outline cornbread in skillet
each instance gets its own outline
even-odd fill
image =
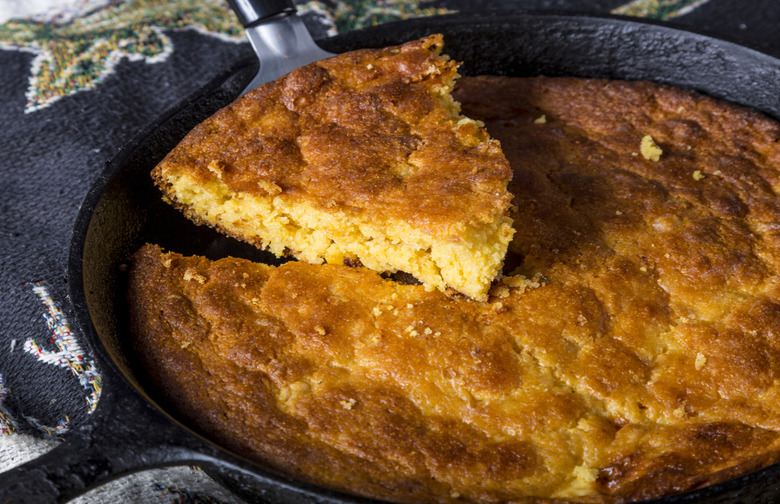
[[[281,79],[253,90],[196,127],[152,172],[164,195],[191,219],[281,255],[288,254],[309,262],[358,263],[380,272],[405,271],[431,287],[452,289],[482,301],[500,269],[513,231],[508,212],[511,196],[505,188],[512,173],[499,145],[479,124],[461,115],[450,93],[457,75],[457,64],[442,54],[442,36],[435,35],[397,47],[350,52],[297,69]]]
[[[277,268],[228,257],[215,262],[145,247],[136,254],[130,273],[129,299],[136,345],[151,379],[181,417],[226,447],[296,477],[348,492],[401,502],[539,502],[546,498],[577,502],[628,502],[671,494],[726,479],[777,460],[780,455],[780,221],[777,192],[780,183],[780,127],[763,116],[683,90],[651,84],[572,79],[479,77],[462,79],[456,96],[469,116],[483,120],[513,165],[517,230],[506,261],[505,274],[482,303],[384,279],[368,269],[289,262]]]

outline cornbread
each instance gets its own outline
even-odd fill
[[[350,52],[297,69],[281,79],[253,90],[196,127],[152,172],[166,198],[196,222],[210,225],[229,235],[265,248],[280,256],[288,253],[306,262],[358,263],[380,272],[407,272],[431,288],[449,288],[482,301],[500,268],[513,232],[508,210],[511,196],[505,188],[512,173],[497,141],[491,139],[479,123],[462,116],[450,93],[457,75],[457,64],[441,54],[443,37],[435,35],[397,47]]]
[[[463,77],[455,94],[466,114],[482,121],[501,145],[515,173],[510,186],[518,225],[500,277],[483,303],[397,282],[364,268],[291,262],[276,267],[230,258],[211,261],[146,246],[135,255],[130,271],[128,297],[135,345],[151,382],[167,401],[172,412],[225,447],[294,477],[355,494],[400,502],[536,502],[548,498],[570,502],[605,503],[637,501],[684,491],[741,474],[780,459],[780,200],[780,126],[759,114],[680,89],[653,84],[558,78]],[[638,153],[641,140],[649,135],[662,152],[657,162]]]

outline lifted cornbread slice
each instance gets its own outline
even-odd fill
[[[289,254],[311,263],[358,262],[379,272],[403,271],[438,289],[452,288],[474,299],[485,300],[490,284],[500,270],[513,230],[508,211],[512,199],[506,187],[512,173],[497,141],[490,138],[480,124],[462,116],[450,93],[457,75],[457,65],[441,53],[443,37],[436,35],[396,47],[347,53],[303,67],[238,99],[195,128],[152,172],[167,198],[191,219],[281,255]]]

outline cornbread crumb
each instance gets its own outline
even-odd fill
[[[181,344],[181,348],[187,348],[192,343],[189,341],[185,341]]]
[[[615,215],[619,216],[624,214],[623,213],[623,212],[619,210],[616,210]]]
[[[534,124],[544,124],[547,122],[546,117],[544,114],[533,120]]]
[[[698,181],[704,179],[705,177],[705,175],[699,170],[695,170],[692,175],[694,180]]]
[[[258,180],[258,186],[268,194],[273,196],[282,192],[282,188],[280,186],[273,182],[261,179],[262,180]]]
[[[484,126],[484,124],[480,121],[476,121],[470,118],[466,117],[462,117],[456,122],[456,126],[458,127],[466,125],[473,125],[479,128],[485,127]]]
[[[426,327],[424,330],[424,334],[429,335],[431,335],[433,332],[431,328],[430,327]]]
[[[642,138],[640,146],[640,151],[642,155],[645,159],[654,161],[656,162],[660,160],[661,155],[663,152],[661,148],[657,145],[655,141],[651,135],[647,135]]]
[[[356,399],[351,398],[346,400],[341,400],[340,403],[343,408],[347,410],[351,410],[356,403]]]
[[[382,314],[382,310],[377,306],[375,306],[372,311],[375,316],[379,316]]]
[[[494,286],[491,290],[491,295],[500,298],[505,298],[510,295],[510,291],[507,285],[499,284]]]
[[[534,279],[529,279],[523,275],[512,275],[508,276],[501,277],[501,283],[506,286],[513,289],[519,289],[521,293],[525,292],[528,288],[533,289],[540,287],[541,283],[539,282],[538,277]],[[505,297],[499,294],[499,297]]]
[[[707,358],[701,353],[697,353],[695,361],[695,369],[697,370],[701,370],[704,366],[706,364]]]
[[[595,482],[598,476],[598,469],[597,469],[581,465],[575,467],[573,471],[574,476],[578,479],[582,481],[589,482]]]
[[[222,179],[223,167],[224,166],[222,162],[217,160],[213,160],[208,164],[207,168],[210,172],[214,173],[219,179]]]
[[[291,383],[283,385],[278,392],[278,399],[283,405],[287,406],[287,403],[293,403],[311,392],[311,385],[305,381],[296,381]]]
[[[314,329],[317,333],[321,335],[325,335],[326,333],[326,332],[325,328],[319,325],[314,328]]]
[[[191,268],[187,268],[184,272],[183,277],[186,281],[194,280],[201,284],[205,283],[207,279],[202,275],[198,273],[195,269]]]

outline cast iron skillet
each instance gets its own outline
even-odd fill
[[[92,418],[54,451],[0,476],[0,502],[30,503],[64,501],[109,480],[134,471],[161,466],[198,465],[247,499],[261,502],[322,503],[354,503],[370,501],[291,480],[224,450],[167,414],[162,403],[155,400],[153,387],[146,387],[126,345],[128,339],[122,266],[132,252],[147,241],[184,254],[201,254],[214,258],[231,255],[275,263],[271,256],[189,223],[161,200],[148,175],[154,165],[195,125],[236,97],[256,71],[257,63],[249,59],[230,69],[145,130],[119,152],[91,188],[77,217],[69,259],[70,296],[80,330],[86,335],[103,378],[103,394]],[[650,80],[689,87],[726,100],[753,107],[780,120],[780,59],[730,42],[653,23],[616,18],[513,11],[436,17],[389,24],[322,41],[323,48],[336,52],[363,47],[377,47],[404,42],[434,32],[444,33],[446,52],[463,63],[462,74],[557,75]],[[746,475],[720,484],[654,501],[668,503],[780,502],[780,463]]]

